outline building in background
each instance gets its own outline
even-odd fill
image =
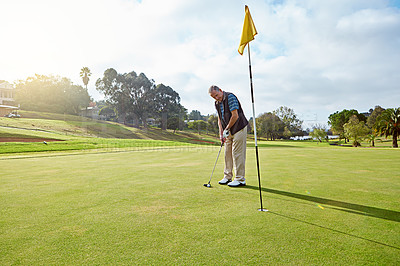
[[[0,80],[0,105],[9,105],[13,106],[15,105],[14,94],[14,88],[9,82],[2,80]]]
[[[4,80],[0,80],[0,116],[18,116],[17,112],[14,114],[18,109],[19,108],[15,106],[14,91],[14,87],[8,82]]]

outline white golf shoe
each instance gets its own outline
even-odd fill
[[[224,177],[223,179],[218,182],[220,185],[225,185],[231,182],[233,180],[230,180]]]
[[[246,182],[244,181],[240,181],[234,180],[234,181],[229,183],[228,186],[233,187],[246,186]]]

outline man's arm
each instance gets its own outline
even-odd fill
[[[223,138],[223,132],[224,130],[221,123],[219,116],[218,117],[218,122],[220,137],[221,142],[223,143],[225,142],[225,138]]]

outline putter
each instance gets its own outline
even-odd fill
[[[215,169],[217,163],[221,150],[224,143],[221,143],[221,145],[216,159],[211,175],[208,183],[203,185],[206,186],[204,187],[211,188],[211,184],[210,184],[212,176],[213,176],[213,173]]]

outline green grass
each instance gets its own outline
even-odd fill
[[[130,140],[112,139],[80,138],[82,139],[59,142],[49,142],[45,144],[41,142],[33,142],[25,143],[27,142],[9,143],[0,143],[0,154],[29,153],[35,152],[58,151],[73,151],[102,150],[103,152],[120,150],[125,151],[130,150],[147,149],[151,149],[167,147],[172,147],[191,146],[187,143],[170,141],[162,141],[135,139]]]
[[[60,141],[54,142],[47,141],[47,146],[42,141],[36,142],[22,142],[18,141],[10,142],[0,142],[0,154],[21,153],[54,151],[90,150],[95,149],[130,149],[179,146],[195,144],[198,145],[218,145],[219,140],[215,136],[206,134],[200,135],[190,132],[180,131],[174,132],[170,130],[163,130],[155,128],[138,128],[130,127],[112,122],[95,120],[76,116],[35,112],[21,111],[22,118],[10,118],[0,117],[0,139],[11,138],[46,140],[51,139]]]
[[[125,150],[146,149],[166,147],[177,147],[191,145],[182,141],[169,141],[145,139],[112,139],[84,137],[68,136],[47,132],[13,128],[0,128],[0,137],[17,137],[23,139],[27,138],[40,139],[57,139],[61,141],[48,141],[47,145],[42,142],[0,142],[0,154],[26,153],[52,151],[72,151],[100,149],[106,151],[120,149]]]
[[[118,138],[121,139],[146,139],[161,140],[185,142],[198,143],[198,140],[216,142],[216,136],[200,135],[186,131],[179,131],[175,132],[171,130],[163,130],[151,127],[145,128],[138,128],[108,121],[94,120],[87,118],[78,116],[28,111],[20,111],[22,118],[12,118],[0,117],[0,129],[4,130],[13,129],[18,129],[28,131],[32,134],[35,132],[44,132],[57,134],[63,138],[78,137]]]
[[[399,197],[400,191],[399,166],[400,154],[397,149],[367,149],[336,147],[303,142],[260,142],[260,156],[264,206],[269,212],[259,212],[259,197],[254,150],[249,144],[247,156],[247,187],[234,189],[216,184],[223,170],[223,154],[218,162],[211,190],[202,186],[208,181],[219,147],[183,147],[170,150],[94,153],[86,152],[60,156],[36,157],[34,153],[28,158],[0,159],[0,264],[49,265],[115,264],[126,265],[139,264],[166,265],[237,265],[397,265],[400,257],[400,214]]]

